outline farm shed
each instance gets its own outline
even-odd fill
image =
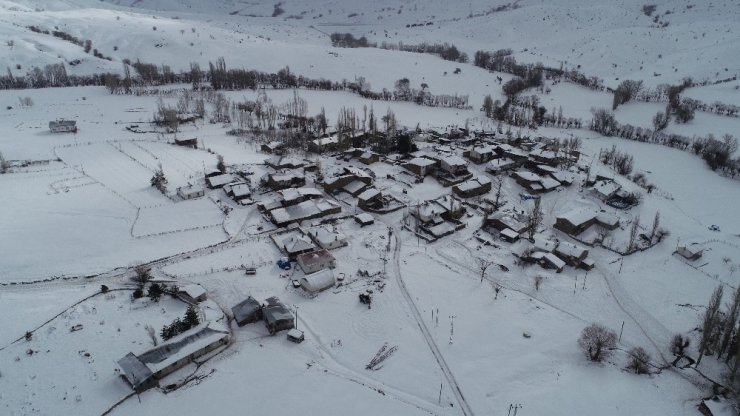
[[[186,200],[193,199],[204,196],[205,193],[203,187],[195,185],[185,187],[181,187],[177,189],[177,193],[181,198]]]
[[[76,121],[70,120],[58,119],[60,120],[50,121],[49,124],[49,130],[54,133],[77,132]]]
[[[128,381],[135,391],[140,392],[157,385],[158,380],[185,366],[197,358],[227,344],[229,340],[229,332],[218,330],[208,327],[204,327],[197,331],[188,331],[175,337],[160,345],[137,356],[130,352],[117,362]]]
[[[180,289],[178,294],[183,298],[189,303],[196,303],[204,301],[207,297],[207,293],[205,289],[201,286],[197,284],[188,284]]]
[[[676,252],[683,257],[689,260],[696,260],[703,256],[703,247],[698,244],[690,244],[688,245],[684,245],[677,247]]]
[[[354,218],[355,222],[359,224],[362,227],[369,225],[372,225],[374,222],[374,218],[372,215],[365,213],[360,213],[362,214],[355,215]]]
[[[313,293],[317,293],[335,286],[335,278],[332,271],[327,269],[306,275],[300,279],[300,285],[306,292]]]
[[[191,138],[181,139],[175,138],[174,140],[174,144],[178,146],[188,147],[190,148],[197,149],[198,143],[198,142],[197,138]]]
[[[250,323],[258,321],[262,318],[262,307],[260,303],[252,297],[250,295],[248,298],[234,306],[231,310],[235,321],[240,327]]]
[[[271,335],[273,335],[282,330],[288,330],[295,327],[295,318],[288,308],[276,297],[271,297],[266,300],[266,305],[262,308],[263,317],[266,326]]]
[[[566,242],[560,242],[554,251],[554,254],[560,258],[568,264],[574,267],[578,267],[582,262],[588,255],[588,250],[582,247],[572,243]]]

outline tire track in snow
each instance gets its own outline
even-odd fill
[[[474,414],[466,400],[459,385],[436,344],[408,290],[401,275],[400,258],[401,243],[400,236],[400,229],[395,226],[388,225],[393,232],[395,238],[394,253],[394,261],[395,277],[401,291],[424,337],[426,342],[435,358],[457,400],[461,410],[465,416],[471,416]]]

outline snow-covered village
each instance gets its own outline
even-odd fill
[[[740,7],[733,1],[562,0],[376,1],[297,0],[276,2],[220,0],[1,0],[0,13],[0,415],[321,415],[634,415],[737,416],[740,409],[740,51]]]

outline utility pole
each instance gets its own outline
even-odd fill
[[[296,316],[295,317],[295,329],[298,329],[298,306],[294,305],[293,305],[294,307]]]
[[[622,325],[620,331],[619,339],[618,342],[621,342],[621,339],[624,327],[625,322],[623,320]]]

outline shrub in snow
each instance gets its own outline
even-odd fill
[[[600,362],[607,358],[611,353],[611,351],[616,345],[617,336],[614,332],[599,324],[594,323],[584,328],[578,341],[578,344],[589,360],[595,362]]]
[[[650,355],[641,347],[634,347],[629,351],[630,359],[627,368],[633,371],[637,374],[649,374],[649,363],[651,359]]]

